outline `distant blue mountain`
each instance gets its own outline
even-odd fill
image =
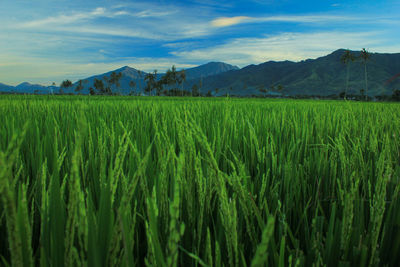
[[[27,82],[25,82],[20,84],[15,87],[15,92],[20,93],[36,93],[45,94],[54,93],[58,91],[60,89],[56,86],[46,86],[35,84],[31,84]]]
[[[231,71],[208,77],[202,81],[203,93],[211,90],[214,95],[222,95],[226,94],[247,96],[252,95],[260,95],[262,90],[267,90],[269,94],[277,94],[276,89],[279,85],[283,87],[282,94],[291,95],[324,95],[339,94],[345,90],[346,76],[346,66],[342,63],[341,58],[346,50],[340,49],[325,56],[314,59],[303,60],[299,62],[283,61],[279,62],[271,61],[256,65],[250,65],[239,70]],[[371,56],[367,63],[368,77],[368,95],[392,94],[393,90],[400,89],[400,76],[395,79],[396,75],[400,75],[400,53],[371,53]],[[363,62],[359,59],[360,51],[350,51],[358,59],[350,64],[349,94],[360,94],[360,90],[365,89],[364,70]],[[200,81],[193,80],[194,83],[200,83]]]
[[[104,82],[106,77],[110,77],[111,72],[122,73],[122,76],[119,82],[120,84],[120,88],[111,87],[114,92],[118,91],[123,94],[127,94],[132,91],[136,93],[143,92],[146,83],[144,78],[147,73],[127,66],[106,73],[93,76],[81,80],[83,88],[79,93],[85,94],[89,94],[89,88],[93,87],[95,79],[101,80]],[[187,80],[202,78],[232,70],[237,70],[240,68],[221,62],[211,62],[197,67],[185,69]],[[37,93],[42,94],[59,93],[60,89],[58,86],[46,86],[24,82],[15,87],[3,84],[0,83],[0,92],[25,93]],[[77,93],[75,90],[79,82],[80,81],[76,81],[71,88],[63,89],[64,93]],[[156,76],[159,78],[165,74],[161,73]]]
[[[92,87],[93,89],[95,79],[102,80],[104,83],[106,77],[110,77],[112,72],[118,73],[122,73],[122,77],[119,81],[120,85],[118,89],[114,86],[110,86],[113,92],[118,92],[122,94],[127,94],[131,92],[131,91],[137,94],[143,93],[146,83],[144,79],[147,73],[127,66],[123,67],[103,74],[92,76],[88,78],[81,80],[83,88],[79,93],[85,94],[89,94],[89,88]],[[203,78],[233,70],[237,70],[240,68],[221,62],[211,62],[197,67],[185,69],[186,77],[187,82],[190,83],[190,80]],[[79,80],[73,84],[73,87],[67,90],[63,90],[67,93],[73,93],[79,82]],[[159,73],[157,76],[158,79],[164,75],[163,73]]]
[[[305,60],[298,62],[284,61],[278,62],[270,61],[257,65],[250,65],[241,69],[235,66],[220,62],[211,62],[197,67],[186,69],[186,80],[183,86],[184,90],[191,90],[192,86],[197,85],[202,94],[209,92],[213,95],[222,95],[226,94],[243,96],[258,95],[267,92],[267,94],[304,95],[325,95],[338,94],[344,91],[346,79],[346,66],[340,61],[345,50],[339,49],[328,55],[314,59]],[[372,53],[367,65],[368,71],[368,95],[390,94],[396,89],[400,89],[400,54]],[[112,87],[113,92],[143,94],[146,83],[144,78],[147,73],[126,66],[119,69],[80,80],[84,89],[78,93],[87,94],[95,79],[105,80],[113,72],[122,73],[119,88]],[[350,64],[349,94],[358,94],[365,87],[364,78],[364,66],[360,59]],[[35,93],[47,94],[52,92],[58,93],[60,88],[53,86],[45,86],[23,83],[15,87],[0,83],[0,92]],[[71,88],[63,90],[66,93],[76,93],[77,81]],[[361,52],[351,51],[358,58]],[[277,92],[277,86],[282,88],[282,92]],[[162,73],[157,75],[157,79],[162,77]]]
[[[0,83],[0,92],[10,92],[14,90],[14,87],[12,86],[6,85],[2,83]]]
[[[3,84],[0,83],[0,92],[22,93],[26,93],[31,94],[36,93],[40,94],[44,94],[55,93],[59,91],[59,87],[55,86],[45,86],[37,84],[31,84],[27,82],[25,82],[15,86],[11,86]]]
[[[236,66],[235,66],[221,62],[209,62],[209,63],[196,67],[187,69],[185,70],[186,74],[186,79],[189,80],[204,77],[202,78],[223,73],[234,70],[238,70],[240,69]]]
[[[120,93],[125,94],[129,93],[132,90],[136,92],[143,88],[145,83],[144,78],[147,73],[127,66],[102,74],[93,76],[81,80],[83,88],[80,93],[84,94],[88,94],[90,87],[94,88],[94,83],[95,79],[102,80],[104,83],[106,77],[109,78],[112,72],[118,73],[122,73],[121,79],[119,80],[120,86],[119,88],[112,87],[113,91],[120,91]],[[74,92],[79,82],[79,81],[74,83],[72,88],[68,90],[63,90],[67,92]],[[131,86],[132,80],[135,85]]]

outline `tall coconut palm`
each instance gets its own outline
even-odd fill
[[[184,90],[183,91],[184,83],[186,80],[186,75],[185,70],[182,70],[178,72],[177,82],[181,85],[181,96],[183,96]]]
[[[371,55],[365,48],[362,48],[360,56],[364,64],[365,78],[365,100],[367,99],[368,91],[368,87],[367,70],[367,61],[370,59]]]
[[[140,83],[139,86],[139,90],[143,91],[141,93],[141,94],[145,93],[143,92],[144,90],[144,86],[142,86],[142,82],[141,79],[143,78],[144,72],[143,72],[139,70],[137,73],[138,75],[137,82],[136,82],[137,84]]]
[[[172,89],[170,88],[171,86],[176,84],[176,81],[174,80],[176,77],[176,73],[172,72],[175,71],[173,66],[172,70],[168,69],[165,74],[161,77],[160,81],[162,85],[166,85],[168,88],[167,90],[171,91],[167,94],[174,95],[176,90],[173,87]]]
[[[76,92],[80,92],[84,87],[83,88],[82,80],[79,80],[77,85],[75,89]]]
[[[105,90],[103,81],[99,79],[94,79],[94,88],[101,94],[105,94],[106,91]]]
[[[352,62],[355,60],[355,56],[353,55],[349,49],[346,49],[344,53],[341,58],[341,62],[346,65],[347,70],[346,79],[346,85],[345,90],[344,99],[346,99],[349,85],[349,78],[350,62]]]
[[[146,80],[147,82],[145,89],[145,92],[149,92],[149,93],[151,97],[152,92],[156,85],[157,74],[157,70],[154,70],[154,74],[152,73],[148,73],[144,78],[145,82]]]
[[[177,83],[178,83],[179,76],[177,70],[176,72],[176,68],[175,65],[173,65],[170,72],[170,78],[169,78],[171,83],[173,84],[175,88],[172,89],[176,92],[176,96],[179,90],[178,89]]]
[[[116,88],[119,94],[121,94],[121,92],[119,90],[120,84],[120,80],[122,77],[122,72],[116,73],[117,72],[112,72],[110,76],[110,77],[109,81],[111,85],[115,85]]]
[[[65,80],[61,83],[60,88],[60,94],[64,94],[64,92],[63,88],[67,89],[73,85],[71,81],[69,80]]]
[[[154,77],[155,81],[154,79],[153,89],[156,89],[157,90],[158,83],[157,80],[157,74],[158,72],[155,68],[154,73]]]
[[[103,94],[108,95],[112,95],[113,93],[112,94],[112,90],[111,88],[112,84],[110,80],[110,77],[106,76],[104,76],[103,79],[104,83],[104,87]]]

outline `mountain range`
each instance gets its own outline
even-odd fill
[[[328,55],[314,59],[309,59],[298,62],[286,61],[270,61],[257,65],[251,65],[241,68],[221,62],[212,62],[196,67],[186,69],[186,80],[183,85],[184,90],[190,90],[196,83],[200,88],[201,93],[209,92],[213,95],[222,95],[226,94],[243,96],[258,95],[262,92],[269,94],[302,95],[327,95],[338,94],[344,90],[346,81],[346,66],[342,63],[341,58],[345,51],[344,49],[339,49]],[[400,89],[400,78],[392,78],[400,74],[400,53],[393,54],[383,53],[371,53],[371,57],[367,62],[368,95],[391,94],[394,89]],[[82,79],[82,94],[87,94],[95,79],[103,80],[113,72],[122,73],[119,88],[112,88],[114,92],[125,94],[132,92],[136,94],[142,94],[146,83],[144,79],[146,72],[126,66],[119,69],[102,74]],[[360,59],[349,63],[349,94],[359,94],[361,90],[365,88],[364,64]],[[29,93],[59,93],[59,86],[50,86],[34,85],[26,82],[14,87],[0,83],[0,92]],[[73,93],[78,83],[75,81],[72,88],[63,91],[67,93]],[[351,51],[355,57],[359,58],[361,52]],[[281,88],[280,93],[275,89],[279,86]],[[162,73],[156,76],[160,79]]]

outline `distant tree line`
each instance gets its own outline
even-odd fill
[[[367,64],[371,57],[371,53],[364,48],[362,48],[358,57],[351,53],[350,49],[345,50],[341,58],[341,62],[346,65],[347,70],[346,73],[346,80],[345,91],[340,93],[338,97],[345,99],[349,98],[353,100],[371,100],[372,98],[368,96],[368,77]],[[350,63],[360,59],[364,66],[364,70],[365,88],[360,89],[360,94],[348,96],[349,85],[350,67]],[[391,96],[382,94],[382,95],[375,96],[375,99],[382,101],[400,101],[400,90],[394,89]],[[399,74],[393,78],[393,79],[398,78]],[[388,80],[392,81],[392,79]]]
[[[160,95],[169,96],[200,96],[201,82],[192,86],[191,90],[184,90],[184,83],[186,80],[186,74],[185,70],[177,71],[175,66],[172,66],[172,68],[167,70],[165,74],[159,78],[158,71],[154,69],[154,72],[147,73],[144,77],[145,84],[142,92],[137,92],[138,83],[134,81],[130,81],[129,85],[130,89],[129,95],[144,94],[162,96]],[[106,76],[101,79],[94,78],[93,87],[89,87],[89,95],[116,95],[121,94],[120,90],[120,80],[122,77],[122,73],[111,72],[110,77]],[[65,90],[66,90],[74,86],[70,80],[65,80],[61,83],[59,94],[65,94]],[[82,79],[76,83],[75,92],[81,92],[84,88]],[[211,90],[204,96],[212,96]],[[139,77],[143,77],[143,73],[139,71]],[[113,91],[112,87],[116,88],[116,91]]]
[[[278,84],[276,85],[274,84],[269,87],[270,88],[266,88],[263,85],[258,87],[258,91],[260,91],[264,97],[269,96],[270,91],[271,92],[280,93],[284,90],[284,88],[282,84]]]
[[[347,70],[346,73],[346,80],[345,91],[340,94],[343,98],[344,99],[346,100],[348,92],[349,86],[350,67],[350,63],[351,63],[357,60],[361,60],[363,62],[364,68],[365,90],[363,87],[360,91],[360,95],[364,100],[368,100],[368,80],[367,63],[370,59],[371,55],[365,48],[362,48],[358,57],[351,53],[350,49],[345,50],[341,58],[341,62],[346,65]]]
[[[193,84],[190,90],[185,90],[184,85],[186,78],[186,74],[185,70],[177,71],[174,65],[172,68],[167,70],[165,74],[160,76],[157,70],[146,74],[144,78],[145,83],[141,93],[137,89],[139,83],[131,80],[129,84],[130,90],[129,95],[143,95],[147,94],[151,96],[155,95],[160,96],[191,96],[195,97],[200,96],[213,96],[213,91],[209,90],[205,93],[201,92],[203,83],[202,79],[197,83]],[[337,95],[323,96],[299,95],[293,97],[297,98],[323,98],[351,100],[371,100],[372,98],[368,96],[368,75],[367,64],[372,54],[367,49],[362,48],[358,56],[354,54],[348,49],[346,49],[340,59],[342,63],[346,66],[346,74],[345,87],[344,91]],[[122,73],[112,72],[109,77],[105,76],[101,79],[94,78],[93,87],[89,88],[89,95],[117,95],[121,94],[120,87],[120,81],[122,77]],[[365,87],[361,89],[359,95],[353,94],[349,95],[349,91],[350,67],[351,63],[360,59],[364,66],[364,71]],[[268,88],[262,85],[257,88],[263,97],[278,97],[282,97],[282,93],[285,89],[282,84],[273,84]],[[400,101],[400,90],[394,90],[391,96],[384,95],[376,96],[375,99],[383,101],[387,100],[392,101]],[[70,80],[65,80],[61,83],[59,93],[64,95],[64,91],[74,86]],[[84,88],[83,83],[88,81],[79,80],[75,87],[75,92],[80,93]],[[220,90],[217,87],[214,91],[216,96]],[[138,71],[139,78],[142,78],[143,72]],[[252,97],[259,97],[259,95],[252,95]],[[232,91],[232,87],[228,90]],[[229,95],[227,92],[225,95]]]

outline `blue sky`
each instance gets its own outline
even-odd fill
[[[76,81],[78,79],[112,70],[126,65],[146,71],[156,69],[163,71],[175,64],[178,69],[191,67],[213,61],[222,61],[242,67],[271,60],[291,60],[295,61],[322,56],[340,48],[349,48],[357,51],[366,46],[371,52],[384,52],[395,53],[400,52],[400,0],[379,1],[375,0],[354,1],[306,0],[299,1],[279,0],[218,1],[208,0],[176,1],[77,0],[0,0],[0,82],[13,85],[26,81],[44,84],[59,83],[66,78]]]

